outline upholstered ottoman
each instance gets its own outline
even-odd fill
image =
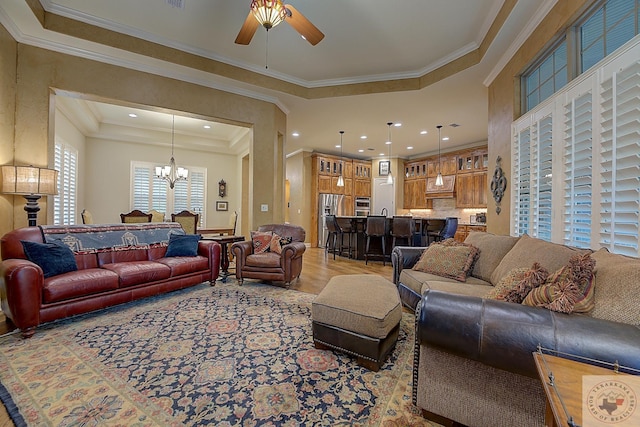
[[[378,275],[362,275],[343,275],[333,277],[312,303],[312,328],[315,347],[321,349],[335,349],[357,357],[358,364],[373,371],[378,371],[394,347],[397,340],[402,312],[402,308],[396,285]]]

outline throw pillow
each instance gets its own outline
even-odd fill
[[[544,284],[549,274],[547,270],[542,267],[536,262],[529,268],[516,268],[512,270],[504,277],[500,281],[484,298],[488,298],[521,304],[532,289]]]
[[[74,254],[68,247],[50,243],[43,243],[27,241],[21,241],[25,254],[28,260],[38,265],[43,271],[45,278],[73,271],[77,271],[77,265]]]
[[[468,274],[471,269],[477,253],[477,248],[469,245],[450,245],[448,241],[447,244],[436,243],[432,244],[424,250],[418,262],[414,265],[413,270],[425,272],[454,279],[462,282],[466,281]]]
[[[201,236],[197,234],[181,235],[171,233],[165,257],[197,256],[198,252],[198,243],[201,238]]]
[[[574,255],[567,265],[563,266],[547,279],[543,285],[532,290],[527,296],[522,303],[526,305],[542,307],[555,311],[566,313],[585,313],[591,311],[594,307],[594,295],[593,278],[595,263],[590,254]]]
[[[270,245],[273,234],[273,232],[269,231],[268,232],[252,231],[251,236],[253,247],[253,253],[256,254],[268,252],[270,251]]]
[[[279,234],[274,233],[271,239],[270,244],[270,251],[279,254],[283,253],[282,252],[282,248],[286,245],[292,242],[292,237],[284,237],[277,235]]]

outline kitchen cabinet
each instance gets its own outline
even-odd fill
[[[468,150],[459,154],[457,160],[457,166],[456,164],[457,173],[464,173],[471,172],[486,171],[488,167],[488,153],[487,149],[476,149],[474,150]]]
[[[405,179],[404,186],[403,209],[428,209],[432,208],[432,200],[427,200],[426,195],[426,178],[422,178],[418,179]]]
[[[438,173],[439,167],[442,175],[455,175],[457,167],[457,156],[452,154],[446,155],[441,155],[439,161],[437,156],[429,159],[427,167],[428,169],[427,173],[429,177],[436,177]]]
[[[455,234],[454,239],[459,242],[464,242],[470,232],[476,232],[474,231],[482,232],[486,232],[486,225],[482,224],[459,224]]]
[[[456,208],[487,208],[487,172],[477,172],[475,173],[468,173],[458,174],[456,178]]]
[[[371,162],[357,160],[353,160],[352,163],[353,185],[353,193],[354,197],[371,197]]]

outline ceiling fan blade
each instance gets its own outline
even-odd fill
[[[249,13],[235,40],[235,44],[247,45],[250,43],[256,31],[259,26],[259,22],[255,18],[252,12]]]
[[[292,6],[286,3],[285,7],[288,13],[285,21],[289,23],[300,35],[313,45],[315,45],[321,41],[324,37],[323,33],[305,17]]]

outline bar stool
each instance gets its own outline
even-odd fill
[[[392,243],[392,247],[395,247],[398,239],[405,241],[408,246],[413,246],[413,236],[415,232],[415,225],[413,217],[407,216],[393,216],[391,231],[391,235],[393,239]]]
[[[333,253],[333,259],[335,260],[336,251],[338,247],[337,244],[338,236],[340,232],[335,215],[327,215],[325,218],[325,222],[328,232],[327,239],[325,243],[325,255],[331,250]]]
[[[338,251],[341,256],[346,249],[348,258],[353,258],[353,253],[355,249],[355,244],[356,230],[352,223],[351,218],[340,217],[336,217],[336,221],[339,232],[339,240]],[[347,245],[344,244],[344,237],[347,236]]]
[[[429,246],[432,242],[439,241],[446,224],[446,220],[442,219],[429,219],[427,225],[427,231],[426,235],[427,239],[427,246]]]
[[[445,240],[450,238],[454,238],[458,225],[458,218],[456,217],[447,217],[445,220],[445,225],[444,229],[440,238],[441,240]]]
[[[367,224],[365,232],[366,238],[365,261],[367,265],[369,256],[382,257],[383,265],[385,265],[386,257],[386,239],[387,231],[386,223],[387,219],[386,216],[367,216]],[[379,239],[380,244],[380,248],[373,248],[379,251],[371,251],[371,238]]]

